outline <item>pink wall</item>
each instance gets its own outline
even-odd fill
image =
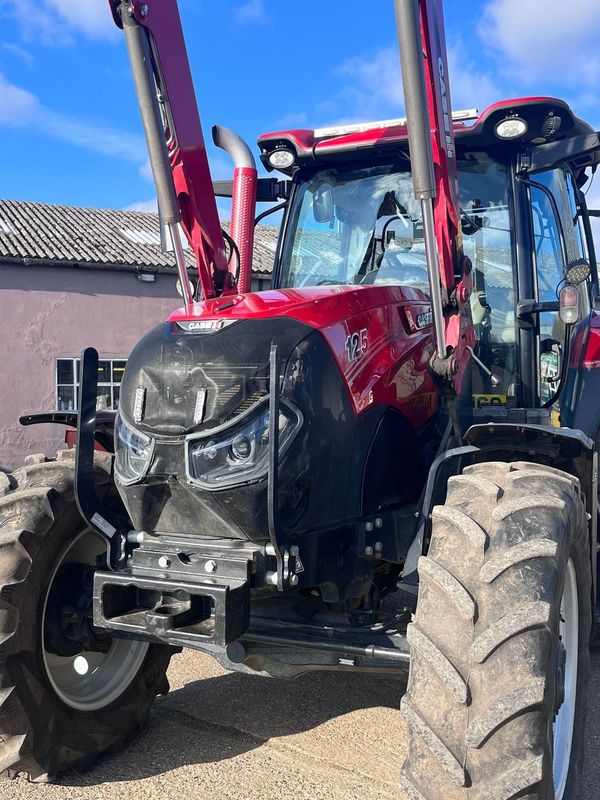
[[[0,264],[0,469],[14,468],[20,464],[26,454],[43,452],[52,456],[64,440],[64,428],[47,425],[21,427],[17,418],[24,412],[50,410],[55,408],[55,358],[60,357],[78,357],[85,346],[94,346],[105,358],[126,358],[132,348],[148,329],[167,317],[181,301],[175,291],[175,278],[170,275],[157,274],[155,283],[140,283],[135,273],[54,267],[9,266]]]

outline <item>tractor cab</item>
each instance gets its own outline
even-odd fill
[[[597,267],[583,189],[598,164],[600,137],[560,100],[544,97],[503,101],[481,113],[451,111],[441,0],[395,0],[407,120],[267,134],[258,139],[262,162],[288,179],[259,181],[251,149],[232,131],[215,126],[212,139],[233,158],[231,225],[221,229],[176,1],[110,0],[114,20],[125,32],[164,227],[170,231],[184,304],[146,334],[130,354],[121,384],[118,414],[98,414],[98,352],[91,347],[82,354],[78,414],[50,412],[24,420],[77,425],[77,447],[53,460],[37,455],[0,484],[0,686],[0,768],[38,778],[85,765],[144,725],[153,697],[169,688],[165,673],[173,648],[190,647],[209,653],[228,669],[291,678],[312,670],[410,672],[402,708],[408,731],[408,751],[400,780],[408,796],[425,800],[461,797],[574,799],[583,745],[589,636],[598,615],[597,558],[600,337]],[[271,291],[250,292],[255,201],[282,199],[285,207]],[[197,262],[198,286],[190,286],[180,228]]]
[[[576,321],[586,319],[597,281],[593,241],[581,187],[589,181],[598,163],[598,136],[559,99],[535,98],[496,103],[479,115],[471,110],[454,114],[463,249],[471,269],[470,307],[475,341],[469,386],[476,416],[493,415],[510,408],[547,408],[556,411],[570,403],[561,391],[576,323],[562,321],[558,301],[570,268],[581,267],[570,274],[582,279],[571,292],[569,302],[577,304]],[[269,170],[276,166],[294,179],[275,268],[273,286],[282,288],[332,285],[402,287],[430,297],[421,210],[413,189],[405,119],[359,125],[268,134],[259,139],[263,163]],[[432,324],[426,312],[421,317],[421,324]]]

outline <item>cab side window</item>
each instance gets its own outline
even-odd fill
[[[555,302],[568,265],[587,256],[575,199],[575,191],[571,175],[566,169],[560,168],[533,176],[534,181],[547,189],[531,186],[532,221],[535,246],[535,256],[537,295],[538,302]],[[560,353],[564,350],[566,330],[557,312],[548,311],[539,314],[540,354],[540,396],[543,403],[548,400],[556,393]],[[588,287],[584,283],[579,290],[582,316],[589,310]]]

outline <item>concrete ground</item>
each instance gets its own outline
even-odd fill
[[[406,749],[405,728],[398,709],[405,683],[374,676],[355,676],[332,673],[313,674],[292,682],[226,673],[211,658],[191,652],[174,657],[170,673],[172,693],[156,702],[148,731],[120,753],[104,759],[91,772],[65,774],[56,785],[32,785],[23,780],[0,782],[0,800],[138,800],[358,800],[407,800],[397,785],[397,777]],[[585,781],[580,800],[600,800],[600,654],[595,654],[589,697],[588,734]]]

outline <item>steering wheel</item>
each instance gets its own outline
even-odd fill
[[[320,274],[322,274],[325,263],[324,259],[320,259],[322,258],[316,260],[313,266],[297,285],[303,287],[313,285],[313,279]]]

